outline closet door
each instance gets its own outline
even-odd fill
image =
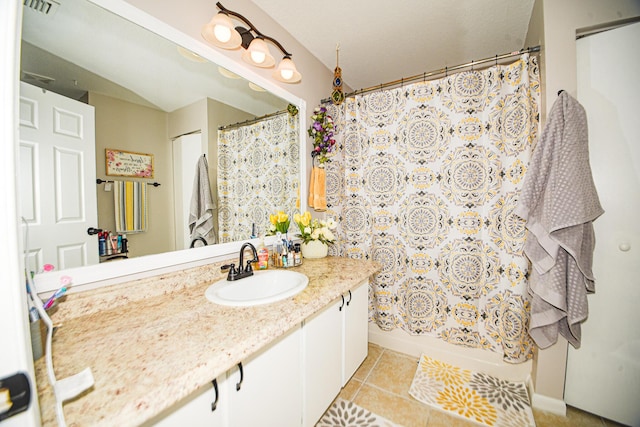
[[[640,299],[640,222],[637,217],[640,210],[640,135],[637,128],[640,93],[640,51],[637,46],[640,35],[640,22],[587,37],[577,41],[578,77],[578,99],[585,107],[588,117],[590,158],[594,179],[605,214],[595,221],[596,245],[593,264],[596,283],[596,293],[589,296],[589,317],[582,327],[582,344],[580,349],[569,348],[565,393],[565,403],[628,425],[640,426],[640,363],[640,311],[637,306]]]

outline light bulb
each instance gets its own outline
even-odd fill
[[[265,61],[266,57],[266,56],[265,52],[260,51],[252,50],[250,54],[251,54],[251,59],[257,64],[261,64]]]
[[[228,27],[221,25],[216,25],[214,28],[214,35],[216,39],[222,43],[224,43],[228,42],[231,38],[231,31]]]
[[[292,60],[289,56],[285,56],[280,63],[277,68],[272,75],[275,79],[285,83],[297,83],[301,81],[301,76]]]
[[[201,32],[204,39],[215,46],[226,49],[236,49],[240,47],[242,42],[242,39],[238,31],[234,28],[233,23],[229,17],[223,13],[218,13],[213,17],[209,23],[204,26]]]
[[[291,80],[294,74],[293,70],[289,69],[282,69],[280,72],[281,77],[285,80]]]
[[[273,57],[270,53],[267,45],[263,39],[256,37],[250,43],[247,50],[244,51],[242,55],[243,60],[255,66],[265,68],[273,67],[275,61]]]

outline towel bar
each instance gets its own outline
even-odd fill
[[[108,183],[112,183],[115,181],[111,180],[103,180],[99,178],[97,178],[96,181],[97,184]],[[145,184],[150,185],[154,185],[152,186],[157,187],[161,185],[160,183],[156,182],[148,182]]]

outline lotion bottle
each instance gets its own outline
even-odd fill
[[[260,238],[257,250],[258,256],[258,270],[264,270],[268,269],[269,259],[269,252],[267,247],[265,246],[263,237]]]

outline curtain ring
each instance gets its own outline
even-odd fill
[[[401,89],[403,89],[404,82],[404,78],[402,76],[401,81]]]
[[[496,53],[495,60],[495,64],[497,67],[498,63],[498,56]]]
[[[448,77],[448,68],[449,67],[445,66],[445,77]]]
[[[472,60],[471,63],[471,71],[474,71],[474,60]]]
[[[423,75],[423,83],[427,82],[426,81],[426,72],[424,72]]]

